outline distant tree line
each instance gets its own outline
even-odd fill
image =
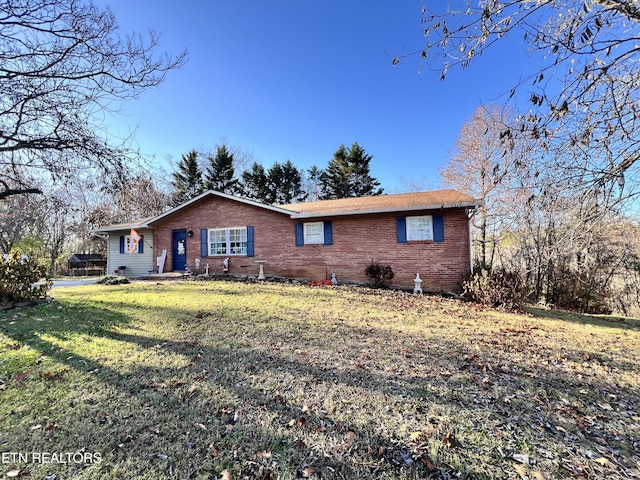
[[[370,175],[370,162],[372,158],[356,141],[350,148],[340,145],[324,170],[315,165],[307,170],[299,169],[289,160],[283,163],[276,162],[270,167],[266,168],[258,162],[254,162],[242,172],[237,173],[234,155],[226,145],[218,146],[214,155],[207,155],[203,162],[195,148],[182,156],[172,176],[172,188],[171,201],[173,205],[178,205],[209,190],[240,196],[273,205],[295,203],[305,201],[333,199],[378,195],[383,193],[380,182]]]

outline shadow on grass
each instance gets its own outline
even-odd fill
[[[532,307],[526,307],[525,311],[537,317],[555,319],[586,325],[591,325],[601,327],[608,327],[626,330],[631,330],[640,331],[640,319],[625,317],[614,315],[598,315],[584,314],[559,310],[547,309]]]
[[[73,389],[59,408],[72,417],[81,403],[84,417],[69,419],[64,433],[53,429],[38,440],[41,448],[51,445],[52,437],[76,446],[80,440],[103,450],[105,462],[78,474],[78,478],[106,478],[125,474],[133,478],[201,478],[229,469],[247,478],[294,478],[314,470],[323,478],[511,478],[513,464],[509,452],[537,456],[549,474],[560,475],[556,453],[567,448],[597,451],[599,445],[618,450],[616,460],[625,465],[634,454],[634,439],[615,439],[614,427],[605,425],[609,409],[590,423],[579,423],[596,403],[611,401],[606,394],[615,388],[606,377],[580,377],[556,370],[555,352],[539,354],[545,362],[535,370],[508,363],[509,353],[536,349],[535,338],[516,332],[504,332],[496,339],[477,338],[475,345],[453,339],[430,340],[411,334],[356,327],[337,320],[310,332],[303,318],[284,326],[270,324],[268,318],[244,318],[246,310],[231,311],[230,320],[214,310],[199,318],[200,311],[164,307],[158,316],[175,319],[176,334],[153,336],[130,333],[132,317],[103,308],[68,308],[62,303],[63,310],[42,310],[18,320],[0,323],[3,333],[15,341],[27,344],[79,374]],[[101,354],[94,358],[63,350],[53,341],[43,340],[43,333],[62,340],[78,334],[133,346],[139,362],[113,364]],[[34,447],[20,431],[26,424],[13,420],[7,432],[14,435],[13,449],[22,450]],[[615,389],[618,403],[635,407],[638,392],[622,384]],[[485,347],[505,350],[505,358],[493,367],[480,351]],[[24,397],[13,395],[13,402],[28,401],[27,384],[16,383],[9,388],[24,391]],[[635,364],[619,364],[605,358],[611,369],[634,369]],[[566,418],[559,430],[558,406]],[[23,417],[35,419],[33,412],[22,410]],[[47,323],[41,316],[61,316]]]

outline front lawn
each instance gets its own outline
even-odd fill
[[[283,479],[304,478],[373,479],[454,478],[545,479],[568,478],[608,479],[640,478],[640,321],[615,317],[561,316],[540,309],[521,315],[485,310],[451,299],[345,287],[309,287],[274,284],[168,281],[55,289],[51,304],[0,312],[0,475],[40,479]]]

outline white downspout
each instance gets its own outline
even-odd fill
[[[473,260],[473,254],[472,231],[472,220],[477,212],[477,207],[474,207],[469,216],[468,214],[468,224],[469,246],[469,254],[470,268],[470,272],[473,273],[473,266],[474,268]]]

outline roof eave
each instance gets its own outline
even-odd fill
[[[290,215],[293,211],[265,204],[252,200],[212,190],[207,190],[198,196],[157,216],[152,218],[146,222],[147,225],[151,225],[156,222],[177,212],[211,195],[242,203],[256,207],[261,208],[283,214]]]
[[[108,233],[113,232],[122,231],[126,231],[132,229],[153,229],[155,228],[150,226],[146,223],[138,223],[124,224],[93,229],[91,230],[92,234]]]
[[[290,215],[292,219],[316,218],[323,217],[345,216],[362,215],[379,214],[398,213],[411,212],[429,210],[439,210],[457,208],[478,208],[484,203],[480,201],[474,201],[472,202],[460,202],[440,204],[412,206],[399,208],[376,209],[356,210],[313,212],[295,212]]]

